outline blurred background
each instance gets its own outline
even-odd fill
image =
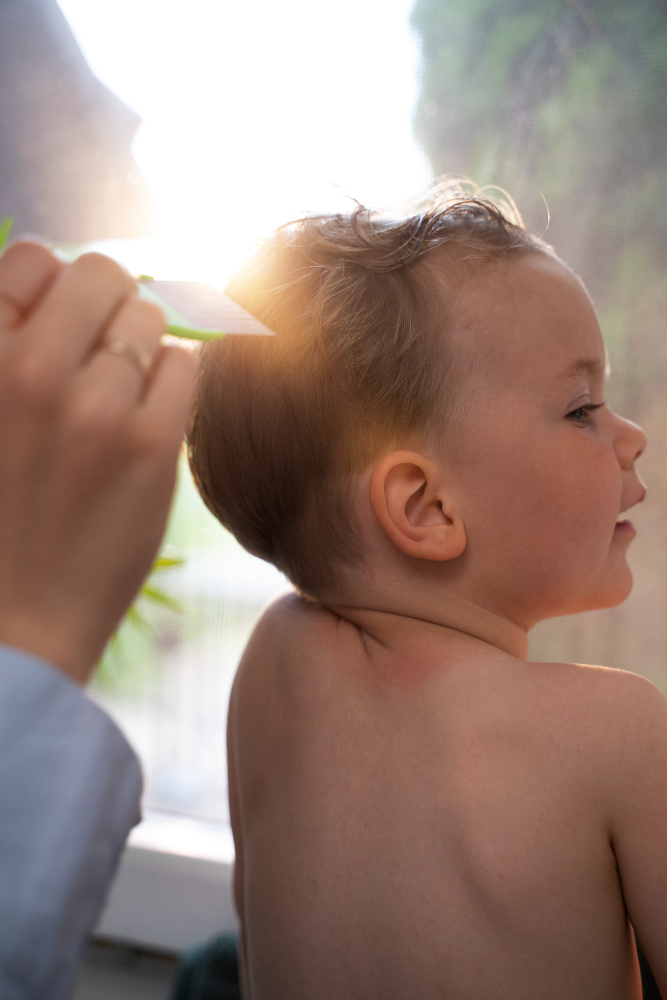
[[[139,272],[211,281],[219,287],[260,237],[303,211],[345,208],[349,196],[388,210],[421,192],[435,175],[460,174],[508,189],[530,227],[543,232],[556,249],[584,278],[597,304],[612,361],[609,403],[647,428],[651,445],[641,464],[649,499],[633,516],[639,533],[630,551],[636,588],[618,609],[543,623],[531,636],[531,657],[607,664],[643,673],[667,692],[667,350],[664,326],[667,313],[667,7],[662,0],[371,0],[337,0],[337,4],[257,0],[41,0],[0,0],[0,214],[13,213],[17,227],[64,244],[93,243]],[[144,842],[186,854],[205,838],[208,855],[232,860],[227,821],[224,733],[228,692],[240,652],[260,607],[286,583],[272,567],[245,554],[202,507],[184,464],[165,545],[165,555],[184,562],[163,569],[99,667],[93,692],[123,726],[143,757],[147,778]],[[167,816],[184,819],[176,835],[159,821]]]

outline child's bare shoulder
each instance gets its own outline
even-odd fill
[[[589,708],[596,714],[609,712],[612,717],[616,719],[635,714],[636,710],[660,710],[667,707],[667,699],[653,683],[639,674],[625,670],[603,666],[573,663],[535,664],[550,670],[559,670],[559,685],[570,698],[577,699],[585,695],[593,701],[588,701]]]
[[[594,671],[596,684],[605,691],[603,706],[608,723],[610,736],[622,750],[631,753],[635,760],[645,760],[647,754],[651,755],[658,745],[667,748],[667,700],[663,694],[652,682],[640,675],[628,671],[611,669],[602,671]]]
[[[608,667],[573,664],[541,664],[549,678],[549,686],[557,712],[554,722],[578,744],[581,737],[593,759],[598,759],[605,768],[613,764],[608,776],[617,778],[620,772],[628,772],[634,767],[642,767],[648,757],[654,754],[658,745],[667,749],[667,699],[655,685],[641,675],[627,671]]]
[[[301,595],[295,591],[289,591],[280,595],[266,607],[256,624],[248,644],[244,658],[289,657],[293,655],[313,653],[320,657],[327,651],[335,652],[345,648],[363,648],[360,630],[319,602]]]
[[[261,683],[266,698],[270,689],[279,686],[281,697],[294,693],[294,686],[304,689],[331,677],[331,671],[342,664],[356,661],[365,656],[363,639],[359,629],[318,602],[302,596],[293,590],[280,595],[267,606],[256,623],[239,665],[235,687],[258,690]]]

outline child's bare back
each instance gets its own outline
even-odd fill
[[[597,318],[584,286],[549,248],[481,199],[453,200],[401,221],[379,220],[359,209],[351,216],[316,218],[276,233],[231,294],[277,333],[274,338],[231,338],[205,350],[190,446],[194,473],[208,505],[249,550],[281,567],[304,596],[285,597],[266,612],[252,637],[236,678],[229,715],[230,802],[237,855],[235,886],[242,931],[246,1000],[640,1000],[641,988],[630,921],[667,996],[667,702],[653,686],[635,675],[595,667],[527,662],[527,632],[543,619],[617,605],[629,594],[633,580],[625,556],[636,532],[623,513],[645,497],[635,466],[647,443],[642,429],[604,404],[606,354]]]
[[[631,915],[643,939],[665,943],[664,831],[667,827],[664,790],[665,762],[651,775],[651,757],[666,750],[667,709],[651,685],[634,675],[595,667],[529,663],[441,628],[370,613],[353,623],[292,594],[271,606],[258,626],[237,676],[230,713],[230,772],[235,778],[232,801],[236,843],[242,845],[236,871],[237,900],[250,945],[247,969],[251,996],[291,1000],[457,1000],[577,998],[583,1000],[635,1000],[641,997],[638,966],[618,871],[632,884]]]

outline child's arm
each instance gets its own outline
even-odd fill
[[[635,675],[622,673],[618,678],[623,702],[624,728],[616,737],[621,753],[614,760],[615,787],[612,808],[612,843],[618,866],[626,907],[638,939],[648,960],[663,996],[667,997],[667,700],[652,684]]]

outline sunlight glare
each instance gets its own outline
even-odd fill
[[[304,211],[341,209],[345,194],[377,207],[389,208],[418,193],[429,181],[429,168],[412,135],[412,114],[417,91],[417,50],[408,26],[410,0],[340,0],[335,4],[314,4],[305,0],[231,2],[227,0],[106,0],[60,0],[61,6],[95,74],[144,120],[134,144],[134,156],[156,199],[162,220],[158,238],[117,246],[129,267],[164,277],[199,278],[220,285],[261,236]]]

